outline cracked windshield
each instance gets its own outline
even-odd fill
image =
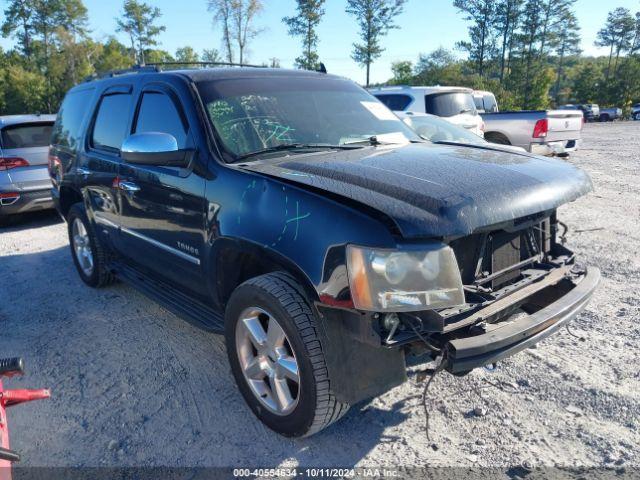
[[[349,82],[332,78],[274,78],[257,82],[251,79],[229,81],[221,80],[202,83],[198,86],[210,119],[226,153],[232,160],[267,151],[299,147],[344,147],[368,144],[401,144],[421,140],[389,110],[370,94]]]

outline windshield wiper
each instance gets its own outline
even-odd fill
[[[235,162],[241,161],[248,158],[260,155],[282,151],[305,149],[345,149],[343,150],[361,148],[355,145],[342,145],[320,144],[296,143],[289,143],[287,144],[282,144],[252,152],[236,157]]]
[[[398,143],[380,141],[376,135],[363,139],[347,142],[341,145],[343,146],[366,145],[376,146],[387,145],[397,145]]]

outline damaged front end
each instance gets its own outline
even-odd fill
[[[462,375],[478,367],[497,362],[534,344],[558,330],[584,309],[601,279],[597,268],[580,267],[576,262],[574,254],[564,246],[566,227],[557,220],[554,210],[477,231],[471,235],[450,240],[448,244],[455,254],[464,290],[464,302],[456,307],[399,312],[354,312],[337,315],[331,308],[322,307],[325,329],[334,348],[344,349],[335,353],[343,365],[329,365],[329,369],[344,368],[345,354],[350,361],[347,385],[337,386],[352,401],[361,397],[364,392],[375,395],[402,382],[406,378],[404,356],[408,352],[443,358],[443,368],[456,375]],[[371,391],[371,385],[377,383],[378,391]]]

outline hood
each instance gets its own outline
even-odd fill
[[[466,235],[480,228],[553,209],[583,195],[592,189],[591,180],[584,172],[561,160],[474,147],[427,144],[410,144],[396,147],[370,147],[353,150],[290,155],[243,165],[245,169],[324,190],[376,209],[393,219],[404,237],[442,237]]]

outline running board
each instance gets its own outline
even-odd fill
[[[224,333],[224,319],[217,311],[166,283],[152,278],[135,268],[120,262],[111,262],[110,269],[118,278],[134,287],[143,294],[173,313],[197,327],[215,333]]]

